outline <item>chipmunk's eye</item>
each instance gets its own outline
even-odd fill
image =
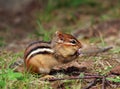
[[[72,39],[71,41],[70,39],[70,43],[75,44],[77,43],[76,40]]]

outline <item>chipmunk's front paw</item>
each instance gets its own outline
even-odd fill
[[[55,76],[50,75],[46,75],[42,77],[41,76],[40,80],[48,80],[56,78]]]

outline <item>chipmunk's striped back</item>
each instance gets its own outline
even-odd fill
[[[33,43],[32,43],[26,48],[24,58],[27,63],[28,59],[29,61],[31,57],[41,54],[50,54],[54,52],[51,48],[50,46],[50,42],[46,42],[38,41]]]

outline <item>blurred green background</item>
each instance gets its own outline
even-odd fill
[[[1,47],[6,46],[8,46],[9,43],[15,43],[15,44],[11,44],[10,47],[14,47],[17,42],[17,44],[19,44],[28,43],[37,40],[43,40],[47,41],[51,39],[51,35],[57,30],[61,30],[61,31],[69,33],[73,33],[81,29],[89,28],[97,24],[102,23],[106,21],[119,20],[120,16],[120,0],[73,0],[0,0],[0,45]],[[79,34],[77,35],[83,35],[81,34],[83,33]]]

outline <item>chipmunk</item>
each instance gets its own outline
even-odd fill
[[[49,42],[38,41],[31,44],[26,48],[24,55],[24,62],[27,70],[28,70],[34,73],[43,74],[49,74],[52,68],[56,66],[57,65],[64,64],[70,62],[74,60],[78,57],[80,53],[80,49],[82,48],[82,44],[74,37],[72,35],[63,33],[59,31],[57,31],[53,37],[53,39]]]

